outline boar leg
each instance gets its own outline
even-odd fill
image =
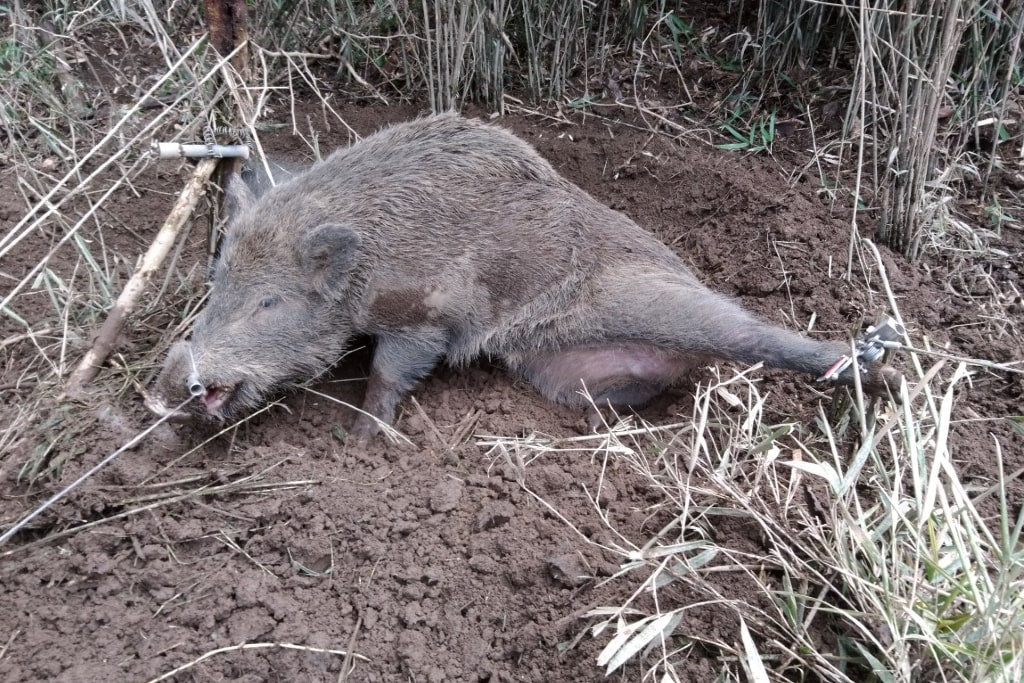
[[[566,405],[587,408],[589,428],[596,429],[602,424],[601,408],[610,407],[615,410],[638,409],[689,373],[694,366],[696,359],[649,344],[637,342],[622,342],[584,345],[537,354],[521,368],[522,375],[548,399]],[[593,400],[593,405],[586,401],[583,392],[584,388]]]
[[[373,361],[363,405],[363,410],[389,426],[393,423],[397,406],[406,393],[412,389],[416,383],[433,369],[444,354],[447,347],[447,337],[444,332],[436,330],[421,331],[405,336],[385,334],[377,336]],[[365,438],[378,433],[381,429],[379,423],[368,415],[360,413],[357,418],[352,431],[357,438]]]
[[[728,298],[684,280],[677,275],[662,273],[643,274],[627,273],[610,273],[599,293],[594,325],[608,338],[645,340],[668,352],[754,364],[760,362],[770,367],[806,373],[816,377],[822,375],[843,355],[849,352],[849,344],[838,341],[818,341],[759,319]],[[875,395],[898,394],[901,376],[892,368],[875,363],[869,366],[861,378],[866,392]],[[851,368],[838,378],[842,384],[853,384],[855,371]],[[643,292],[643,302],[638,304],[636,292]]]

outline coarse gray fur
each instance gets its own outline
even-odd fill
[[[555,402],[582,407],[584,385],[598,405],[636,408],[684,376],[697,363],[720,358],[820,375],[850,348],[846,342],[814,340],[757,319],[734,301],[703,286],[675,253],[623,214],[606,207],[560,175],[531,146],[500,127],[446,113],[391,126],[333,154],[276,188],[257,184],[258,198],[244,182],[231,182],[227,193],[232,217],[214,274],[209,301],[195,322],[191,340],[174,346],[154,387],[150,406],[159,412],[185,398],[189,377],[206,388],[200,412],[225,420],[259,406],[276,388],[315,376],[339,359],[353,334],[374,336],[375,354],[363,409],[386,424],[392,423],[399,400],[442,359],[459,366],[482,354],[500,361]],[[871,366],[862,378],[867,389],[879,393],[898,385],[900,377],[891,367]],[[354,429],[360,437],[374,433],[380,425],[361,415]]]
[[[252,195],[258,197],[263,195],[275,186],[291,181],[306,170],[309,166],[276,159],[249,158],[243,166],[241,173],[241,179],[248,187]]]

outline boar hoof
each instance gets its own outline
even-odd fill
[[[588,434],[596,434],[605,431],[605,419],[599,409],[594,406],[590,406],[586,411],[583,423],[583,433]]]
[[[354,424],[349,433],[354,443],[360,444],[364,444],[368,442],[374,437],[382,431],[378,421],[366,414],[359,414]]]
[[[896,369],[887,365],[871,368],[863,380],[863,385],[865,393],[871,396],[883,398],[890,397],[897,404],[901,404],[900,387],[904,376]]]

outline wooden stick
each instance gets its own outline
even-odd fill
[[[190,179],[181,192],[175,205],[134,273],[122,291],[96,336],[92,347],[79,364],[68,380],[60,399],[77,396],[85,385],[93,379],[111,350],[124,322],[134,309],[140,296],[169,252],[181,228],[189,217],[198,201],[204,193],[206,185],[219,161],[215,158],[207,158],[200,161]]]
[[[73,117],[83,117],[88,111],[88,107],[83,99],[81,83],[75,78],[68,55],[60,35],[50,20],[44,20],[41,24],[41,28],[52,37],[51,45],[53,49],[55,74],[60,85],[60,92]],[[45,51],[45,47],[42,32],[38,32],[37,39],[41,50]]]
[[[211,43],[222,56],[234,52],[231,63],[239,79],[245,84],[250,79],[248,41],[248,11],[247,0],[203,0]],[[223,69],[220,74],[222,80],[232,95],[226,106],[221,107],[231,128],[242,129],[247,119],[243,114],[253,110],[252,98],[247,95],[243,99],[234,74],[228,69]],[[243,164],[239,158],[225,158],[217,168],[216,183],[219,188],[226,188],[229,177],[241,173]],[[211,214],[208,236],[208,252],[211,259],[216,252],[220,236],[217,227],[216,215],[225,216],[225,209],[223,201],[218,201]]]

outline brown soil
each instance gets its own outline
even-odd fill
[[[140,508],[149,494],[229,484],[250,475],[267,489],[238,486],[135,513],[52,542],[0,556],[0,681],[148,680],[217,648],[245,642],[288,643],[359,652],[350,681],[589,681],[603,678],[594,659],[608,638],[584,636],[574,647],[564,648],[591,622],[578,617],[595,606],[620,605],[636,587],[628,578],[601,585],[623,559],[595,545],[643,544],[666,520],[649,508],[659,499],[630,468],[579,456],[545,455],[521,470],[477,445],[472,435],[575,434],[581,415],[549,404],[495,367],[479,363],[465,370],[440,369],[406,400],[398,426],[416,446],[346,447],[339,429],[351,426],[353,411],[310,392],[291,394],[268,413],[180,458],[205,435],[185,427],[167,428],[121,456],[15,540],[20,545],[62,528]],[[813,175],[788,187],[776,161],[697,146],[681,146],[637,128],[580,118],[568,125],[540,117],[512,116],[501,121],[531,142],[567,176],[608,204],[630,215],[676,249],[712,285],[777,323],[804,328],[815,315],[814,335],[834,337],[886,310],[883,296],[839,278],[845,266],[850,221],[822,200]],[[1024,358],[1021,340],[983,323],[971,300],[950,293],[948,266],[930,259],[910,266],[882,249],[896,293],[913,331],[964,355],[1002,360]],[[1024,467],[1023,441],[1000,418],[1020,411],[1021,380],[982,373],[960,400],[954,450],[962,475],[992,483],[992,435],[1001,441],[1007,472]],[[336,681],[343,658],[309,651],[263,649],[214,655],[178,680]],[[109,392],[90,429],[80,431],[60,482],[66,484],[151,422],[137,394],[117,391],[107,374],[98,385]],[[166,169],[146,173],[118,209],[140,237],[108,230],[106,246],[132,260],[164,217],[179,179]],[[805,378],[767,372],[761,374],[770,419],[813,418],[818,395]],[[56,482],[27,489],[13,477],[35,443],[26,441],[4,459],[0,519],[4,528],[57,489]],[[150,309],[119,345],[120,358],[158,360],[149,350],[165,337],[174,312]],[[739,640],[733,614],[709,607],[688,612],[679,632],[731,643]],[[355,353],[314,390],[358,404],[369,355]],[[20,364],[37,353],[21,342],[4,349],[3,403],[27,400],[17,383]],[[352,106],[340,112],[362,134],[419,110]],[[643,411],[643,418],[657,422],[688,416],[693,398],[684,389]],[[713,651],[697,648],[679,672],[685,680],[712,680],[721,667]],[[718,543],[756,552],[760,538],[739,522],[716,527]],[[1009,233],[1000,247],[1011,254],[1000,274],[1024,290],[1020,234]],[[0,229],[9,229],[24,210],[9,173],[0,195]],[[714,584],[727,598],[758,603],[763,597],[730,575]],[[42,242],[1,268],[16,277],[39,258]],[[272,149],[295,156],[302,143],[282,134],[270,140]],[[201,228],[191,233],[181,270],[204,248]],[[320,136],[323,150],[347,140],[334,128]],[[696,600],[682,588],[668,595],[678,606]],[[1022,487],[1010,486],[1015,511],[1022,501]],[[640,670],[626,667],[626,679],[637,680]]]

